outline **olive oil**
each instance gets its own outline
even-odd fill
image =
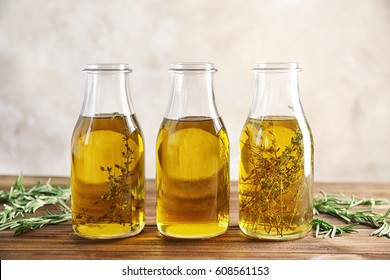
[[[239,180],[239,225],[242,231],[248,235],[253,237],[269,239],[295,239],[306,235],[311,230],[312,212],[312,196],[311,189],[313,178],[312,163],[313,144],[304,135],[297,120],[293,117],[273,116],[260,119],[248,118],[241,135],[240,141]]]
[[[156,149],[157,218],[157,226],[161,233],[167,236],[182,238],[204,238],[219,235],[225,232],[228,226],[229,218],[229,145],[226,129],[217,126],[214,119],[203,117],[187,117],[176,120],[164,119],[158,135]]]
[[[74,231],[79,235],[88,238],[116,238],[134,235],[140,232],[143,228],[145,223],[144,202],[145,198],[144,161],[144,145],[141,133],[134,115],[126,116],[119,114],[102,114],[92,117],[80,116],[72,138],[72,162],[71,179],[72,201],[72,222]]]

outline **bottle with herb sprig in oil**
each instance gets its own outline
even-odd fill
[[[240,150],[239,165],[239,226],[246,235],[255,238],[273,240],[287,240],[305,237],[311,228],[313,209],[312,189],[313,185],[313,140],[311,131],[300,102],[298,83],[298,74],[299,70],[297,63],[262,63],[256,65],[253,71],[255,75],[255,89],[250,112],[242,131],[239,146]]]
[[[229,201],[230,187],[229,164],[229,142],[227,132],[215,106],[213,88],[213,75],[216,70],[212,63],[178,63],[172,65],[170,71],[172,75],[172,89],[171,100],[159,130],[156,146],[156,171],[157,201],[156,220],[159,231],[165,236],[171,237],[192,239],[213,237],[224,233],[227,229],[229,221]]]
[[[131,71],[126,64],[88,64],[83,71],[87,74],[85,93],[83,106],[72,136],[71,145],[71,178],[72,222],[73,229],[79,236],[90,239],[102,239],[121,238],[135,235],[142,231],[145,224],[145,204],[144,143],[142,133],[132,105],[129,89],[129,75]]]

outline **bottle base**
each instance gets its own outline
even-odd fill
[[[134,236],[140,233],[144,229],[144,224],[134,230],[129,230],[130,224],[121,225],[119,224],[86,224],[84,225],[74,225],[73,228],[74,232],[79,236],[86,239],[117,239],[129,237]]]
[[[267,241],[286,241],[299,239],[304,237],[307,236],[310,231],[298,232],[292,232],[284,234],[271,234],[273,233],[268,234],[264,232],[257,232],[244,229],[240,227],[241,231],[248,237],[255,239]]]
[[[180,239],[205,239],[215,237],[221,235],[225,233],[228,227],[227,225],[222,225],[222,226],[218,223],[204,223],[182,224],[165,224],[160,223],[157,226],[160,233],[165,236]]]

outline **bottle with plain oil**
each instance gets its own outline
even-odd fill
[[[172,65],[170,70],[172,77],[172,92],[169,106],[159,130],[156,146],[156,167],[157,207],[156,220],[159,231],[165,236],[179,238],[206,238],[223,234],[227,229],[229,221],[229,190],[230,186],[229,165],[229,142],[226,130],[214,104],[213,81],[213,74],[216,70],[211,63],[179,63]]]

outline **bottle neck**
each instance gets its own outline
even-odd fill
[[[296,117],[302,113],[302,109],[299,98],[298,71],[296,68],[291,69],[289,68],[268,68],[264,69],[260,68],[254,68],[255,78],[255,82],[254,95],[249,115],[250,118],[258,118],[277,116],[287,116]]]
[[[174,64],[170,70],[172,74],[171,83],[172,92],[171,95],[170,103],[165,115],[166,118],[176,120],[184,118],[197,117],[203,117],[215,119],[219,117],[215,104],[213,85],[213,76],[215,69],[211,66],[213,68],[195,68],[200,66],[207,67],[202,64],[194,64],[188,65],[184,64]],[[177,65],[181,65],[179,69]]]
[[[129,74],[131,70],[126,67],[122,69],[120,64],[114,69],[90,69],[87,67],[84,71],[87,75],[86,80],[85,95],[81,115],[90,117],[98,115],[114,114],[115,113],[126,115],[132,115],[134,112],[130,96],[129,79]],[[103,67],[100,64],[99,67]]]

